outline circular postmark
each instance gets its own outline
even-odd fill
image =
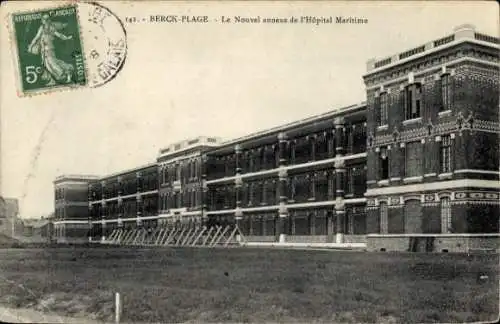
[[[83,44],[87,69],[88,86],[96,88],[103,85],[115,78],[123,67],[125,62],[127,51],[127,45],[126,32],[123,24],[117,16],[107,8],[99,4],[92,2],[80,2],[78,5],[79,17],[81,24],[81,32],[84,44]]]

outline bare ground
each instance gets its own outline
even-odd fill
[[[39,249],[0,249],[0,303],[8,307],[19,307],[41,312],[48,312],[95,321],[113,322],[113,294],[118,290],[123,296],[123,321],[130,322],[346,322],[350,323],[369,322],[391,323],[402,322],[462,322],[495,320],[498,314],[498,255],[414,254],[277,250],[269,249],[159,249],[96,247],[66,247]]]

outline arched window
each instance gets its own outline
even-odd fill
[[[441,231],[443,234],[446,233],[450,233],[452,232],[452,228],[451,207],[451,201],[449,197],[443,197],[440,199],[441,219]]]

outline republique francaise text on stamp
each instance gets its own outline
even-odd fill
[[[34,12],[14,14],[12,20],[14,29],[21,89],[25,93],[64,87],[86,86],[87,80],[83,49],[76,5],[54,9],[42,10]]]
[[[53,8],[48,8],[27,12],[13,14],[11,21],[15,56],[18,68],[18,83],[20,92],[24,95],[48,92],[57,89],[62,89],[84,87],[98,87],[112,80],[122,68],[126,58],[126,33],[121,20],[107,8],[96,3],[87,3],[81,2]]]

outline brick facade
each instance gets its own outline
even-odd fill
[[[421,55],[413,60],[404,60],[368,72],[364,78],[367,89],[367,124],[370,145],[367,152],[368,176],[368,217],[367,228],[370,233],[380,233],[381,227],[375,223],[380,220],[379,201],[389,201],[388,220],[388,234],[451,233],[498,233],[498,137],[499,131],[498,108],[498,45],[487,45],[474,39],[474,33],[467,29],[451,37],[453,43],[441,49],[429,50],[429,55]],[[385,125],[381,125],[379,115],[383,113],[380,96],[388,96],[388,117]],[[382,178],[380,170],[384,155],[389,159],[389,179]],[[442,196],[450,200],[449,212],[443,205]],[[408,109],[413,109],[419,113],[408,120]],[[449,224],[449,228],[443,228],[445,223]],[[384,241],[381,236],[376,241]]]
[[[90,183],[89,210],[94,236],[106,236],[114,228],[155,227],[170,223],[196,223],[208,225],[237,224],[245,236],[256,240],[334,242],[363,241],[366,234],[378,235],[374,241],[384,244],[384,234],[391,238],[391,244],[408,245],[407,239],[393,236],[423,234],[498,233],[499,164],[498,153],[499,118],[498,67],[498,39],[481,37],[469,26],[462,26],[451,35],[389,58],[369,62],[367,72],[363,77],[366,88],[366,102],[326,113],[226,142],[204,137],[173,144],[160,152],[156,162],[145,167],[102,178]]]

